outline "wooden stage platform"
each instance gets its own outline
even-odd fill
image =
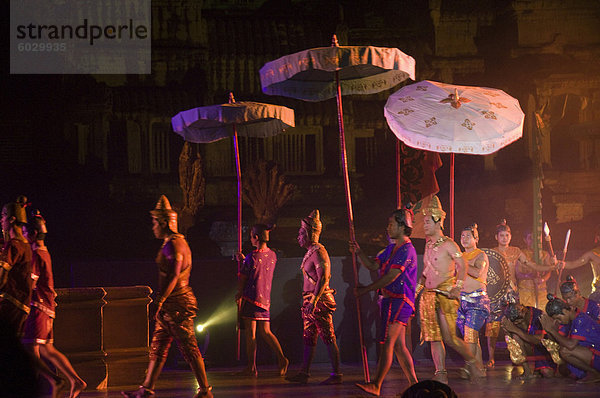
[[[342,385],[332,386],[322,386],[317,383],[328,377],[329,364],[319,363],[313,366],[309,383],[305,385],[292,384],[277,376],[275,367],[260,366],[258,378],[241,378],[233,375],[243,367],[208,369],[209,380],[213,387],[214,396],[218,398],[269,398],[280,397],[287,398],[304,397],[308,398],[327,397],[366,397],[371,396],[356,388],[354,383],[363,381],[361,364],[343,364],[344,381]],[[517,398],[600,397],[600,384],[577,384],[572,380],[563,378],[547,379],[536,379],[524,382],[518,379],[521,369],[513,366],[508,362],[499,362],[494,369],[488,371],[487,377],[482,383],[476,384],[458,378],[458,366],[449,366],[449,384],[456,392],[458,397]],[[192,398],[195,392],[196,383],[190,371],[182,370],[165,370],[157,383],[155,395],[159,398]],[[383,384],[382,397],[398,397],[408,386],[399,367],[394,365]],[[81,398],[121,398],[120,389],[134,389],[136,384],[130,386],[111,388],[106,391],[87,391],[81,394]],[[418,364],[416,369],[419,381],[432,377],[433,369],[431,363]],[[298,366],[290,365],[290,374],[295,374]],[[375,363],[370,363],[370,371],[375,372]]]

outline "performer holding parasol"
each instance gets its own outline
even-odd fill
[[[594,243],[599,246],[583,254],[579,259],[572,261],[565,261],[562,265],[563,269],[574,269],[589,263],[591,265],[594,278],[592,282],[592,292],[589,298],[600,303],[600,224],[596,226],[594,237]]]
[[[270,326],[270,310],[272,281],[277,259],[276,253],[267,246],[269,239],[269,232],[273,229],[272,225],[256,224],[251,227],[250,236],[251,243],[256,249],[246,256],[241,252],[236,254],[237,260],[243,263],[238,276],[238,292],[235,297],[240,309],[239,315],[243,322],[246,338],[247,368],[237,375],[257,377],[256,356],[257,343],[256,336],[256,330],[277,356],[280,376],[285,376],[289,363],[283,352],[277,337],[272,332]]]
[[[359,286],[355,288],[355,295],[359,297],[375,289],[380,293],[381,335],[379,341],[382,346],[382,352],[377,367],[377,372],[372,382],[363,384],[355,384],[363,390],[373,395],[379,396],[383,380],[391,368],[394,352],[410,385],[418,382],[414,368],[413,358],[405,343],[406,325],[414,313],[415,290],[417,279],[417,253],[410,239],[413,227],[413,213],[408,209],[404,208],[395,210],[389,218],[387,229],[388,236],[393,242],[380,252],[373,262],[361,249],[357,242],[350,242],[350,250],[358,255],[360,262],[371,271],[378,271],[380,278],[367,286]]]

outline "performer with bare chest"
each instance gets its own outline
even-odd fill
[[[499,334],[501,321],[504,315],[502,307],[502,302],[519,302],[519,296],[517,288],[516,269],[518,263],[535,271],[546,272],[554,269],[554,266],[543,266],[529,260],[519,247],[510,246],[512,236],[510,227],[507,224],[504,218],[496,228],[496,239],[499,245],[493,249],[503,255],[506,260],[509,271],[509,287],[504,298],[491,306],[491,312],[487,324],[485,333],[487,339],[489,358],[486,367],[490,368],[494,367],[495,363],[494,357],[496,344]],[[557,264],[554,259],[553,264]]]
[[[331,375],[320,384],[342,384],[342,375],[340,371],[340,356],[335,334],[332,315],[336,308],[336,303],[334,297],[335,290],[329,287],[329,282],[331,275],[331,263],[327,252],[324,246],[318,242],[322,228],[319,211],[314,209],[309,216],[301,220],[301,226],[298,233],[298,244],[307,250],[301,265],[303,276],[303,301],[301,309],[304,329],[303,334],[304,346],[302,367],[299,372],[293,376],[286,377],[287,381],[306,384],[310,376],[309,371],[315,352],[318,337],[320,336],[327,348],[332,367]]]
[[[579,259],[572,261],[566,261],[564,264],[564,269],[574,269],[589,263],[591,264],[593,275],[592,288],[592,292],[589,297],[590,300],[600,302],[600,225],[598,225],[595,230],[594,243],[598,245],[597,247],[583,254]]]
[[[156,298],[156,304],[155,327],[150,346],[149,359],[150,359],[143,384],[136,390],[127,392],[121,391],[123,396],[131,398],[146,398],[155,396],[154,387],[165,363],[172,341],[176,340],[179,350],[192,370],[199,386],[194,398],[213,398],[212,387],[208,383],[203,357],[198,347],[195,335],[193,318],[197,315],[197,301],[189,282],[192,266],[192,254],[185,237],[177,232],[177,212],[173,210],[166,196],[162,195],[156,205],[154,210],[150,211],[152,218],[152,230],[156,238],[164,241],[156,258],[159,273],[158,278],[158,294]]]
[[[425,288],[421,300],[420,307],[421,329],[424,340],[431,342],[431,350],[435,368],[434,380],[447,383],[448,379],[445,364],[445,348],[444,343],[448,344],[458,352],[465,360],[467,365],[465,369],[469,376],[475,378],[484,376],[482,363],[476,359],[465,342],[456,335],[456,325],[460,294],[466,277],[466,265],[461,252],[456,243],[450,238],[443,235],[442,226],[446,214],[442,209],[438,197],[434,196],[430,202],[429,208],[423,210],[424,218],[424,230],[427,240],[424,257],[424,269],[417,290]]]
[[[552,273],[553,267],[549,267],[549,271],[543,272],[537,271],[519,261],[516,263],[515,272],[520,299],[520,303],[525,306],[529,306],[544,310],[547,302],[547,288],[546,283]],[[529,260],[529,264],[535,264],[533,261],[534,257],[533,246],[533,234],[529,231],[524,238],[526,246],[522,251]],[[554,260],[547,251],[540,251],[540,259],[543,265],[548,266],[552,265]]]

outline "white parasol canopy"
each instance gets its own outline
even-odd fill
[[[522,136],[524,114],[517,100],[501,90],[492,88],[453,85],[426,80],[403,87],[389,97],[384,109],[384,113],[390,128],[398,138],[411,147],[435,152],[486,155],[495,152],[517,140]]]
[[[454,85],[426,80],[403,87],[389,97],[384,108],[384,114],[390,128],[398,138],[410,147],[431,151],[451,154],[450,169],[450,209],[449,213],[450,237],[454,238],[454,154],[459,153],[464,154],[487,155],[497,151],[522,137],[524,114],[517,100],[501,90],[492,88]]]

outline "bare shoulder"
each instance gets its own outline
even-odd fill
[[[445,240],[442,244],[441,247],[446,251],[449,256],[454,258],[462,255],[461,251],[456,242],[447,236]]]
[[[483,251],[481,251],[476,258],[475,261],[479,263],[486,263],[488,262],[488,258],[487,254]]]
[[[316,261],[320,263],[324,262],[329,263],[329,256],[327,251],[323,245],[319,245],[321,246],[315,251],[314,256],[316,257]]]
[[[174,251],[177,252],[183,252],[189,250],[189,246],[186,240],[183,236],[184,235],[176,235],[169,241],[165,247],[169,246],[169,243],[172,246]]]
[[[597,262],[600,261],[600,249],[596,248],[584,253],[581,258],[587,261]]]

